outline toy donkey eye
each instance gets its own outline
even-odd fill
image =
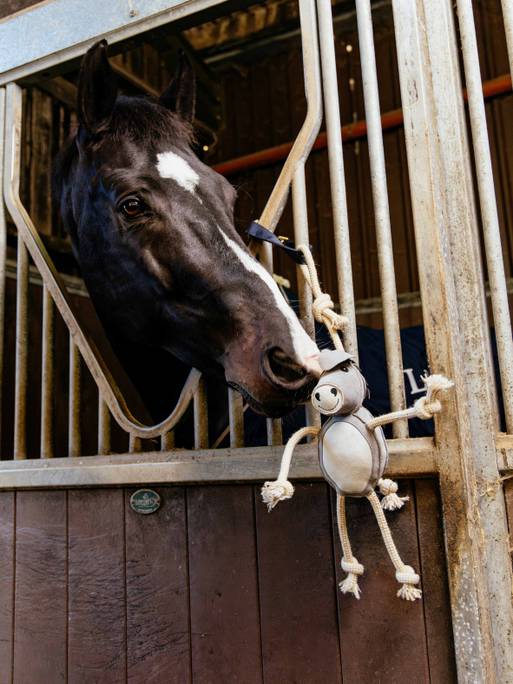
[[[332,395],[336,396],[337,392],[336,388],[331,388],[331,390],[330,390]]]

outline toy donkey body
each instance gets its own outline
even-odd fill
[[[420,578],[413,568],[403,563],[394,544],[383,510],[401,509],[408,497],[399,497],[397,484],[391,480],[382,478],[388,461],[387,443],[381,426],[401,418],[418,417],[426,419],[442,409],[436,395],[453,384],[442,376],[436,375],[425,378],[427,394],[416,402],[414,407],[375,418],[362,404],[368,393],[366,382],[351,356],[343,350],[323,350],[320,356],[320,364],[323,372],[312,394],[312,404],[323,415],[330,416],[321,429],[313,427],[302,428],[291,437],[285,448],[280,473],[276,481],[265,483],[261,494],[270,511],[279,501],[292,497],[294,491],[288,476],[293,449],[301,439],[308,435],[318,435],[320,467],[327,481],[337,492],[337,519],[343,554],[341,565],[347,576],[340,584],[341,591],[360,597],[358,578],[365,570],[353,555],[348,535],[345,513],[345,497],[367,497],[374,511],[387,549],[396,570],[396,578],[402,585],[398,592],[400,599],[413,600],[422,597],[418,586]],[[375,490],[376,486],[384,496],[380,502]]]

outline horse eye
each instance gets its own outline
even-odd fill
[[[144,211],[144,205],[142,201],[136,197],[130,197],[120,202],[119,209],[126,217],[131,218],[137,217],[139,215]]]
[[[331,388],[331,390],[330,390],[332,395],[336,396],[337,392],[337,389],[335,388]]]

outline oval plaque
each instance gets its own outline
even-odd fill
[[[161,502],[159,494],[151,489],[140,489],[135,491],[130,498],[130,507],[137,513],[146,515],[153,513],[159,509]]]

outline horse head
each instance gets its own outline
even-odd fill
[[[194,75],[189,62],[181,58],[175,78],[159,99],[119,96],[107,53],[107,44],[103,40],[89,49],[83,61],[79,79],[77,108],[79,123],[77,133],[68,143],[57,164],[55,189],[64,223],[71,236],[74,251],[92,299],[108,334],[169,352],[182,361],[208,373],[222,375],[228,384],[240,390],[252,407],[268,415],[280,416],[305,399],[318,368],[318,352],[267,270],[251,255],[235,228],[233,215],[236,192],[229,182],[200,160],[193,150]]]

